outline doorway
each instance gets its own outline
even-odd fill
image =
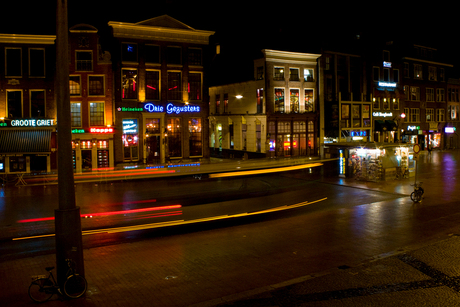
[[[160,135],[152,135],[147,138],[146,137],[147,155],[147,163],[151,163],[156,164],[160,163],[161,159],[161,140]]]

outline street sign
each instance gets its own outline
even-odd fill
[[[418,154],[420,151],[420,145],[419,144],[415,144],[413,147],[414,153]]]
[[[413,157],[413,158],[414,161],[418,161],[419,159],[419,154],[417,153],[415,153]]]

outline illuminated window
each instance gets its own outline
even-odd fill
[[[102,102],[91,102],[90,105],[90,125],[93,126],[100,126],[104,125],[104,103]]]
[[[290,89],[290,112],[293,113],[298,113],[299,111],[299,89]]]
[[[92,51],[76,51],[76,71],[92,71]]]
[[[427,108],[426,111],[426,120],[427,122],[431,122],[435,121],[434,110],[433,108]]]
[[[170,100],[182,100],[181,72],[176,72],[168,71],[168,87],[167,98]]]
[[[313,89],[305,89],[305,97],[304,95],[305,103],[305,112],[313,112],[315,111],[314,104],[314,94]]]
[[[274,70],[274,80],[284,80],[284,68],[282,67],[275,67]]]
[[[79,102],[71,102],[71,123],[72,127],[81,127],[81,103]]]
[[[91,140],[84,140],[80,141],[80,143],[81,149],[90,149],[92,148],[92,144]]]
[[[181,134],[181,130],[182,128],[181,123],[181,119],[179,118],[169,118],[167,121],[168,138],[168,142],[169,156],[172,157],[182,157],[182,151],[181,140],[182,142]]]
[[[89,80],[88,89],[88,95],[91,96],[102,96],[105,94],[104,91],[104,77],[102,76],[89,76],[88,82]]]
[[[284,113],[285,109],[285,107],[284,102],[285,104],[284,97],[284,88],[275,88],[275,110],[273,111],[277,112]]]
[[[399,98],[393,98],[393,110],[399,110]]]
[[[189,146],[190,156],[202,156],[202,135],[201,118],[190,118],[189,121]]]
[[[5,73],[6,77],[21,77],[22,75],[22,52],[21,48],[5,48],[6,57],[5,64]]]
[[[122,72],[123,85],[122,94],[122,98],[125,99],[137,99],[138,84],[137,83],[137,70],[133,69],[123,69]]]
[[[29,76],[32,77],[45,77],[45,50],[43,49],[30,48],[29,51]]]
[[[263,103],[264,89],[262,88],[256,90],[257,104],[257,113],[263,113]]]
[[[313,75],[313,69],[304,69],[304,81],[311,82],[315,81],[314,80]]]
[[[30,94],[31,115],[33,117],[45,117],[45,91],[43,90],[32,90],[31,89]]]
[[[373,100],[373,109],[380,109],[380,97],[374,97]]]
[[[70,96],[80,96],[81,94],[81,85],[80,76],[69,76],[69,82],[70,92]]]
[[[8,118],[18,118],[22,117],[22,90],[8,90],[7,93],[7,106]]]
[[[414,64],[414,79],[421,79],[423,78],[422,71],[422,65],[420,64]]]
[[[202,86],[201,73],[189,73],[188,82],[189,101],[190,100],[201,100],[202,98],[202,93],[201,95],[202,90]]]
[[[146,134],[157,134],[161,133],[160,128],[160,119],[156,118],[149,118],[151,119],[146,119]]]
[[[278,133],[291,133],[291,123],[289,122],[280,122],[282,121],[278,122]]]
[[[158,71],[148,71],[150,70],[146,71],[145,82],[146,88],[145,93],[146,91],[146,96],[145,98],[149,100],[159,100],[160,98],[160,93],[159,89],[160,83],[160,72]]]
[[[411,101],[420,101],[420,89],[421,88],[412,86],[411,85],[410,90]]]

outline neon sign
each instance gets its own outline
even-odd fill
[[[456,128],[454,127],[445,127],[445,133],[455,133]]]
[[[152,104],[154,103],[147,103],[145,104],[144,105],[144,110],[150,113],[163,112],[167,111],[165,112],[168,114],[192,113],[196,113],[201,111],[200,106],[191,105],[177,106],[171,103],[166,104],[166,108],[160,105]]]
[[[354,137],[359,136],[367,136],[367,131],[365,130],[361,130],[363,131],[352,131],[350,132],[350,136]]]
[[[16,127],[45,127],[53,126],[54,124],[54,120],[52,119],[21,119],[19,120],[11,120],[11,126]]]
[[[395,88],[397,84],[392,82],[378,82],[378,86],[383,87],[390,87]]]
[[[90,133],[112,133],[114,132],[113,128],[107,127],[105,128],[90,128]]]
[[[137,134],[138,132],[138,130],[137,119],[124,119],[122,120],[123,130],[123,134]]]
[[[392,117],[393,115],[393,113],[391,112],[373,112],[373,116],[376,117]]]

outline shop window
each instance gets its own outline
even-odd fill
[[[138,133],[139,129],[138,128],[138,119],[122,119],[123,132],[122,136],[123,148],[123,157],[124,161],[137,161],[139,157],[138,148],[138,142],[139,138]]]
[[[0,156],[0,173],[4,173],[5,171],[5,158]]]
[[[190,118],[189,121],[189,155],[192,156],[202,156],[202,135],[201,118]]]
[[[247,124],[243,124],[241,125],[242,129],[242,150],[247,150]]]
[[[44,117],[46,116],[45,111],[46,110],[45,105],[45,91],[43,90],[31,90],[30,92],[30,96],[31,116],[34,117]]]
[[[45,77],[45,49],[41,49],[31,48],[29,50],[29,76],[32,77]]]
[[[285,109],[284,93],[284,89],[282,88],[275,88],[275,112],[284,113]]]
[[[102,76],[89,76],[88,81],[89,81],[88,88],[88,95],[91,96],[102,96],[105,94],[104,91],[104,77]]]
[[[76,51],[76,71],[92,71],[93,67],[92,66],[93,63],[92,58],[92,51]]]
[[[81,83],[80,76],[69,76],[69,82],[70,96],[80,96],[81,94]]]
[[[313,112],[315,111],[314,104],[314,94],[313,89],[305,89],[305,97],[304,95],[305,103],[305,112]]]
[[[189,100],[201,100],[202,98],[202,77],[201,73],[189,73],[188,82],[188,86]]]
[[[269,151],[275,151],[276,145],[276,138],[275,140],[276,132],[276,124],[274,121],[270,121],[269,123],[268,121],[268,129],[269,147]]]
[[[176,72],[168,71],[168,87],[167,98],[170,100],[181,100],[182,98],[182,91],[181,72]]]
[[[90,105],[90,125],[93,126],[103,126],[104,124],[104,102],[91,102]]]
[[[160,128],[160,119],[156,118],[152,118],[150,119],[146,119],[146,134],[157,134],[161,133]]]
[[[256,152],[261,152],[261,125],[260,123],[256,123]]]
[[[12,91],[8,90],[7,93],[7,107],[8,117],[11,118],[18,118],[22,117],[22,92],[20,89],[19,91],[15,90]]]
[[[71,102],[71,126],[74,127],[81,127],[81,103],[79,102]]]
[[[5,73],[6,77],[22,77],[22,52],[21,48],[5,48],[5,54],[6,58],[5,63]]]
[[[145,81],[146,89],[145,88],[146,95],[146,99],[151,100],[159,100],[160,98],[160,93],[159,89],[160,83],[160,72],[158,71],[148,71],[150,70],[146,71]]]
[[[168,132],[168,146],[169,152],[168,152],[170,157],[182,157],[182,152],[181,139],[182,141],[181,132],[182,127],[181,124],[181,119],[179,118],[170,118],[166,121],[168,122],[167,126]]]
[[[26,158],[22,156],[21,157],[11,156],[9,158],[9,164],[10,172],[26,172]]]
[[[145,59],[146,63],[160,63],[160,46],[156,45],[145,45]]]
[[[125,99],[137,99],[137,90],[138,86],[137,81],[137,70],[131,69],[123,69],[122,72],[123,85],[122,94],[122,98]]]
[[[127,62],[138,62],[137,53],[138,47],[137,49],[137,44],[131,43],[122,43],[122,61]]]

